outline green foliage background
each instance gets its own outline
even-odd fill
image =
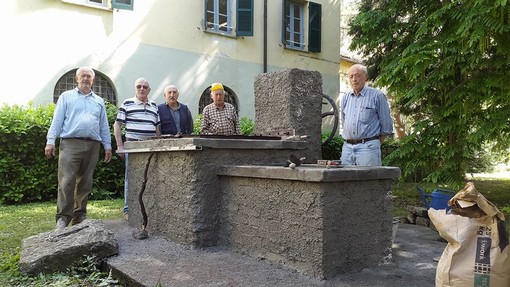
[[[47,160],[44,155],[44,150],[46,143],[46,135],[52,119],[54,108],[54,104],[43,106],[13,106],[3,105],[0,110],[0,204],[17,204],[40,201],[44,201],[56,198],[57,186],[58,142],[56,156]],[[114,154],[111,162],[107,164],[100,162],[96,170],[94,180],[94,186],[92,194],[92,199],[102,199],[110,197],[117,197],[123,195],[124,175],[124,161]],[[107,104],[107,110],[110,127],[113,123],[117,112],[117,107],[111,104]],[[101,160],[105,150],[101,149]],[[112,132],[112,143],[114,141]]]
[[[56,182],[56,173],[51,172],[56,166],[56,160],[46,161],[44,157],[44,150],[47,128],[50,123],[53,110],[52,106],[36,108],[26,108],[15,106],[11,107],[3,105],[0,112],[0,203],[28,202],[38,200],[43,200],[51,198],[51,193],[55,191],[54,186],[47,183],[52,182]],[[31,191],[26,194],[25,191]]]
[[[253,121],[249,118],[245,117],[241,117],[239,121],[242,136],[243,135],[250,135],[253,133],[255,125]],[[202,114],[200,114],[194,119],[193,128],[193,134],[200,134],[200,129],[202,117]]]
[[[47,160],[44,155],[44,150],[46,143],[46,135],[50,125],[55,105],[51,104],[44,106],[15,106],[3,105],[0,110],[0,204],[19,204],[56,199],[57,190],[58,144],[57,139],[57,155]],[[100,160],[95,171],[93,189],[91,193],[91,199],[105,199],[122,197],[124,186],[124,160],[117,156],[115,151],[116,145],[112,143],[113,153],[111,162],[107,164],[103,162],[104,150],[101,146]],[[253,134],[254,124],[251,119],[242,117],[239,122],[243,135]],[[106,105],[109,124],[111,128],[115,120],[118,109],[115,105],[108,103]],[[201,115],[194,120],[194,133],[199,134]],[[111,141],[115,143],[112,127],[111,129]]]
[[[461,183],[465,178],[466,172],[478,162],[481,154],[488,153],[507,161],[510,144],[510,86],[507,81],[510,76],[510,0],[481,1],[361,0],[359,13],[351,23],[350,33],[353,37],[351,47],[361,52],[369,69],[370,78],[379,86],[387,87],[392,107],[406,117],[408,134],[402,139],[401,146],[387,158],[387,163],[400,167],[405,177],[411,176],[418,170],[422,171],[425,180],[431,182]]]
[[[44,156],[44,149],[46,141],[46,134],[51,122],[55,105],[51,104],[46,106],[1,106],[0,114],[0,204],[19,204],[52,200],[56,199],[57,185],[57,174],[58,148],[57,156],[47,160]],[[117,198],[123,196],[124,177],[124,162],[113,150],[114,154],[110,163],[99,162],[95,172],[93,189],[91,195],[91,199],[100,199]],[[394,159],[396,152],[400,153],[410,147],[404,141],[386,140],[382,146],[383,164],[404,167],[408,173],[402,179],[410,181],[419,181],[433,171],[434,165],[409,165],[405,162],[400,163]],[[322,159],[339,160],[343,141],[337,134],[329,143],[322,146]],[[482,151],[476,154],[476,160],[471,162],[469,171],[487,171],[494,159],[491,155]],[[255,125],[251,119],[242,117],[239,122],[243,135],[249,135],[253,133]],[[113,125],[118,109],[115,105],[107,103],[107,112],[110,125]],[[197,115],[194,122],[194,134],[199,134],[201,115]],[[415,147],[411,146],[413,152],[429,154],[427,150],[418,152]],[[326,133],[322,135],[323,141],[330,135]],[[111,139],[115,142],[112,129]],[[101,160],[104,151],[101,147]],[[116,145],[112,144],[114,150]]]

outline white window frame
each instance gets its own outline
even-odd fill
[[[232,0],[226,0],[227,7],[226,8],[227,14],[219,14],[220,8],[220,0],[205,0],[207,1],[205,6],[206,12],[206,17],[204,21],[205,23],[205,30],[211,32],[229,35],[232,35],[234,30],[233,27],[233,16],[234,16],[232,12],[233,6]],[[225,16],[227,20],[227,25],[225,30],[221,29],[222,27],[219,22],[220,22],[220,16]],[[214,5],[213,10],[207,10],[208,7],[207,2],[213,1]],[[207,22],[209,14],[213,14],[213,22]]]
[[[289,14],[285,15],[288,25],[285,31],[289,33],[289,37],[285,36],[286,46],[288,48],[301,50],[305,50],[304,28],[304,21],[305,23],[304,15],[305,5],[294,2],[289,1]],[[296,39],[296,35],[295,28],[294,19],[299,19],[299,29],[297,34],[299,35],[299,39]],[[295,7],[299,7],[299,15],[296,16],[294,12]]]

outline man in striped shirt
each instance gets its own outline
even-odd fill
[[[125,125],[125,137],[126,141],[139,141],[148,139],[160,135],[160,121],[157,104],[148,98],[151,89],[148,80],[144,78],[140,78],[135,81],[135,97],[124,100],[119,109],[113,128],[118,151],[124,150],[124,141],[123,143],[121,128]],[[125,173],[125,189],[124,193],[125,197],[124,213],[124,217],[127,221],[128,215],[128,155],[123,153],[119,153],[119,157],[124,157],[126,166]]]
[[[234,106],[224,101],[225,92],[222,83],[213,83],[211,86],[211,97],[213,102],[205,107],[202,113],[201,131],[199,132],[202,134],[227,135],[240,135],[241,133],[238,116]]]

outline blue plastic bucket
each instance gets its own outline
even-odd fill
[[[447,193],[443,191],[439,191],[435,190],[430,195],[430,207],[437,210],[442,209],[446,209],[448,210],[452,207],[448,206],[448,201],[452,198],[454,194],[450,193]]]
[[[452,198],[455,193],[454,191],[441,189],[438,188],[433,190],[430,194],[425,194],[423,190],[418,186],[416,187],[420,193],[423,202],[426,209],[432,208],[437,210],[444,209],[448,210],[452,208],[448,205],[448,201]]]

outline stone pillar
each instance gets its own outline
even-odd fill
[[[322,158],[321,144],[322,106],[322,77],[319,72],[296,69],[288,69],[282,71],[262,74],[255,77],[254,87],[255,101],[255,134],[263,133],[269,130],[287,129],[291,128],[296,130],[296,135],[310,135],[309,142],[308,149],[296,154],[297,157],[306,157],[305,163],[316,163],[317,160]]]

